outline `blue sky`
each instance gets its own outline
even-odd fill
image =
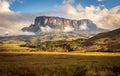
[[[17,0],[15,1],[11,4],[10,9],[15,11],[22,12],[40,12],[50,10],[54,8],[56,7],[54,6],[61,5],[63,4],[63,0]],[[80,3],[83,7],[94,5],[95,6],[103,5],[108,9],[112,8],[116,6],[120,5],[120,0],[104,0],[100,1],[96,0],[74,0],[74,3],[72,5],[76,6],[77,5]]]

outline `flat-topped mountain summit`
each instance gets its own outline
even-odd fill
[[[42,31],[46,32],[48,29],[50,33],[52,31],[55,30],[60,30],[60,32],[64,32],[77,31],[101,31],[102,30],[103,32],[103,29],[97,28],[96,24],[91,21],[92,20],[87,19],[75,20],[69,19],[58,17],[43,16],[38,16],[40,17],[36,17],[33,25],[32,23],[29,27],[25,27],[21,30],[25,31],[38,32],[38,31],[41,32],[41,31],[44,32]],[[45,29],[46,31],[44,31]],[[68,31],[65,31],[66,30]]]

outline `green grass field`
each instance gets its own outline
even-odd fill
[[[0,76],[120,76],[120,53],[103,53],[99,52],[85,53],[70,53],[46,52],[31,52],[31,53],[26,52],[22,52],[16,53],[18,52],[12,53],[12,52],[10,53],[0,53]]]

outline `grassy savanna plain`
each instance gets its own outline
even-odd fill
[[[0,76],[120,76],[120,53],[118,52],[97,52],[83,52],[81,53],[77,51],[78,52],[30,52],[31,50],[35,50],[34,48],[22,47],[19,46],[22,44],[24,44],[24,42],[16,42],[13,41],[9,42],[5,42],[0,44],[1,45],[0,48]]]
[[[7,53],[2,53],[4,52],[0,53],[0,76],[119,76],[120,74],[120,54],[118,53],[100,53],[102,52],[95,53],[97,52],[89,53],[70,53],[46,52],[30,52],[32,53],[26,52],[19,52],[11,53],[13,52]]]

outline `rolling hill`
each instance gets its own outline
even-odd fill
[[[104,32],[96,35],[88,39],[84,44],[87,48],[89,51],[120,51],[120,28],[118,29],[107,32]]]

